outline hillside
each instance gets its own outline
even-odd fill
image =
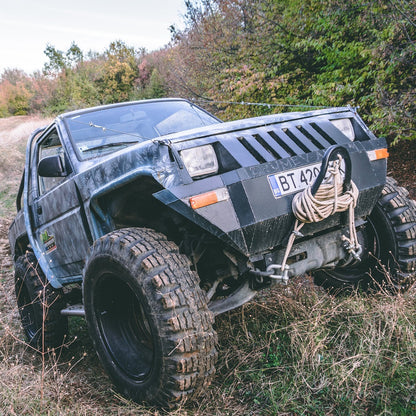
[[[218,317],[216,323],[219,339],[220,356],[214,383],[198,402],[190,403],[168,414],[177,415],[298,415],[302,414],[321,415],[416,414],[416,305],[413,292],[396,295],[384,292],[370,297],[355,293],[334,297],[315,287],[309,279],[292,281],[288,287],[280,287],[263,293],[248,305]],[[22,116],[0,119],[0,295],[2,299],[0,306],[0,414],[9,415],[165,415],[165,411],[131,403],[114,391],[95,354],[83,318],[71,318],[70,335],[67,345],[58,356],[51,353],[41,356],[28,347],[23,340],[14,294],[12,266],[7,239],[8,226],[14,213],[14,200],[23,167],[25,146],[30,131],[51,121],[37,117]],[[389,172],[410,189],[412,197],[416,199],[416,182],[414,166],[416,142],[408,142],[391,149]]]
[[[48,124],[51,120],[36,116],[17,116],[15,117],[0,118],[0,218],[9,217],[14,211],[15,198],[23,170],[27,140],[31,132],[37,128]]]

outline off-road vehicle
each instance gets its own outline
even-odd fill
[[[42,350],[63,345],[68,329],[68,315],[85,315],[91,338],[102,364],[121,393],[135,400],[168,405],[199,393],[213,379],[217,340],[213,325],[215,316],[244,304],[260,290],[309,272],[317,282],[330,288],[356,286],[368,289],[386,284],[395,291],[407,287],[416,270],[416,206],[386,173],[388,150],[384,139],[375,137],[352,107],[278,114],[224,123],[187,100],[162,99],[103,106],[61,114],[49,127],[35,131],[28,141],[25,168],[17,200],[17,215],[10,229],[10,240],[15,267],[15,289],[24,331],[32,347]]]

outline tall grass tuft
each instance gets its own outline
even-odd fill
[[[240,414],[286,414],[349,415],[388,414],[403,415],[416,414],[416,339],[415,334],[416,308],[413,290],[406,294],[394,294],[383,292],[371,296],[356,292],[334,296],[309,285],[292,283],[287,288],[273,289],[258,300],[217,319],[220,343],[220,360],[216,382],[211,398],[204,401],[205,410],[210,409],[216,396],[216,410],[237,408],[241,409]]]

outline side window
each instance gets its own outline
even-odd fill
[[[56,130],[54,129],[41,141],[38,147],[38,162],[46,157],[51,156],[59,155],[61,159],[62,164],[65,168],[66,159],[64,154],[64,150]],[[62,182],[67,178],[63,177],[44,177],[38,176],[39,186],[39,191],[40,195],[44,194]]]

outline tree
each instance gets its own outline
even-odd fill
[[[83,54],[80,48],[73,41],[69,49],[65,52],[61,51],[57,49],[53,46],[48,43],[44,52],[50,61],[44,64],[44,73],[51,75],[58,75],[64,72],[66,73],[72,69],[78,64],[83,61]]]
[[[0,117],[3,117],[11,115],[26,115],[30,110],[30,101],[33,95],[31,87],[31,79],[22,71],[18,69],[5,69],[0,78]]]
[[[138,64],[138,56],[142,51],[137,52],[134,48],[128,46],[122,41],[111,42],[104,54],[103,71],[99,83],[101,97],[103,102],[108,103],[125,101],[129,99],[134,92],[135,80],[139,77]]]
[[[394,138],[416,137],[415,105],[416,81],[416,2],[401,0],[358,0],[352,3],[344,0],[277,0],[188,0],[184,31],[172,28],[172,47],[169,51],[168,65],[157,67],[173,89],[187,96],[205,96],[218,101],[250,101],[287,105],[340,106],[348,104],[361,107],[360,112],[376,132]],[[274,110],[266,106],[254,107],[221,105],[221,114],[227,118],[262,114]]]

